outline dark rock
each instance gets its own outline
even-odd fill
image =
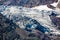
[[[19,39],[20,40],[24,38],[22,37],[27,37],[27,33],[29,32],[25,33],[27,32],[19,28],[19,26],[18,26],[10,20],[8,19],[0,13],[0,40],[18,40]],[[21,37],[21,38],[20,39],[20,37]]]
[[[60,17],[55,17],[59,15],[55,14],[54,12],[51,16],[50,14],[50,17],[52,21],[53,24],[59,29],[60,29]]]
[[[12,22],[11,20],[8,19],[0,13],[0,40],[35,40],[36,39],[36,40],[39,40],[39,37],[37,33],[34,33],[34,34],[30,35],[30,32],[28,32],[19,28],[19,26],[16,25],[15,23]],[[43,35],[43,34],[41,36]],[[34,35],[36,35],[34,36]],[[40,33],[41,34],[41,33]],[[30,36],[30,37],[29,37]],[[40,38],[41,39],[41,38]]]
[[[31,7],[29,8],[41,5],[44,5],[51,4],[58,1],[59,0],[1,0],[0,3],[0,5],[14,5],[26,7]]]

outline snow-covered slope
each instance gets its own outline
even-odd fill
[[[51,21],[49,16],[52,12],[52,10],[48,11],[49,10],[45,11],[47,10],[40,10],[29,8],[22,7],[14,6],[8,6],[8,8],[7,6],[3,12],[0,12],[5,16],[11,20],[13,20],[13,22],[15,22],[18,26],[19,24],[20,28],[25,28],[25,26],[23,26],[23,21],[25,21],[21,19],[24,19],[22,18],[26,16],[27,17],[37,20],[40,24],[46,28],[47,28],[51,31],[53,31],[49,33],[55,34],[53,33],[58,34],[60,34],[60,31],[55,28]],[[34,25],[34,27],[35,27],[35,26]]]
[[[32,8],[34,9],[43,10],[53,10],[49,8],[48,9],[47,5],[42,5],[38,6]],[[57,6],[58,2],[56,3],[49,4],[55,7]]]

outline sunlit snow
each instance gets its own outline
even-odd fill
[[[21,9],[19,9],[20,7],[13,7],[12,5],[11,7],[7,7],[5,11],[1,12],[4,15],[8,16],[7,18],[10,18],[9,15],[11,16],[12,19],[12,15],[14,15],[14,16],[22,15],[27,17],[30,17],[31,18],[37,20],[43,26],[50,29],[52,31],[53,30],[53,32],[52,32],[53,34],[55,33],[55,34],[60,34],[60,31],[55,28],[54,28],[54,25],[52,25],[51,21],[49,16],[49,14],[51,14],[51,12],[45,11],[44,12],[37,7],[38,9],[30,9],[30,8],[25,8],[25,7],[22,7]],[[49,9],[50,11],[51,9]],[[19,23],[18,21],[17,23]],[[33,25],[32,28],[33,28]],[[42,14],[42,13],[44,13]],[[11,14],[13,14],[11,15]],[[46,9],[46,8],[45,8]],[[39,10],[38,9],[39,9]],[[23,26],[22,27],[23,27]]]

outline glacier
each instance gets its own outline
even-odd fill
[[[39,28],[42,28],[40,29],[41,31],[43,30],[45,34],[51,33],[51,34],[54,34],[57,35],[57,34],[60,34],[60,31],[59,30],[57,30],[57,28],[55,26],[52,22],[49,15],[51,15],[52,12],[57,13],[58,13],[52,10],[50,10],[48,11],[48,10],[38,10],[38,9],[33,9],[33,8],[26,8],[26,7],[21,7],[21,6],[2,6],[2,8],[0,8],[1,15],[2,14],[7,17],[6,18],[8,18],[8,19],[13,20],[14,23],[16,23],[17,25],[19,25],[20,28],[25,29],[26,27],[29,27],[27,29],[31,28],[30,29],[34,29],[35,30],[35,28],[39,30]],[[32,21],[32,20],[36,20],[36,21]],[[36,22],[35,24],[34,22]],[[30,24],[28,25],[28,24]],[[1,7],[1,6],[0,6]],[[1,11],[2,10],[2,11]],[[36,21],[37,21],[37,22]]]

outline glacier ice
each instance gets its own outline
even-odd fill
[[[28,27],[31,26],[32,29],[34,29],[35,27],[37,27],[37,26],[39,27],[38,25],[34,24],[35,21],[34,22],[30,20],[33,20],[33,19],[36,20],[40,24],[41,27],[39,28],[44,27],[41,29],[46,28],[43,30],[48,29],[50,31],[50,33],[52,33],[52,34],[60,34],[60,31],[55,28],[49,16],[52,13],[52,10],[51,11],[42,10],[41,11],[36,9],[32,9],[32,8],[19,7],[19,6],[8,6],[8,7],[4,8],[5,10],[1,11],[1,14],[2,14],[7,17],[8,19],[13,20],[13,22],[14,22],[21,27],[20,28],[22,28],[25,29],[26,27],[25,27],[27,25]],[[25,17],[27,17],[26,19]],[[27,25],[28,23],[29,25]],[[28,19],[28,20],[27,20]],[[24,23],[25,23],[25,24]],[[24,25],[23,24],[24,24]],[[46,33],[46,32],[45,33]]]

